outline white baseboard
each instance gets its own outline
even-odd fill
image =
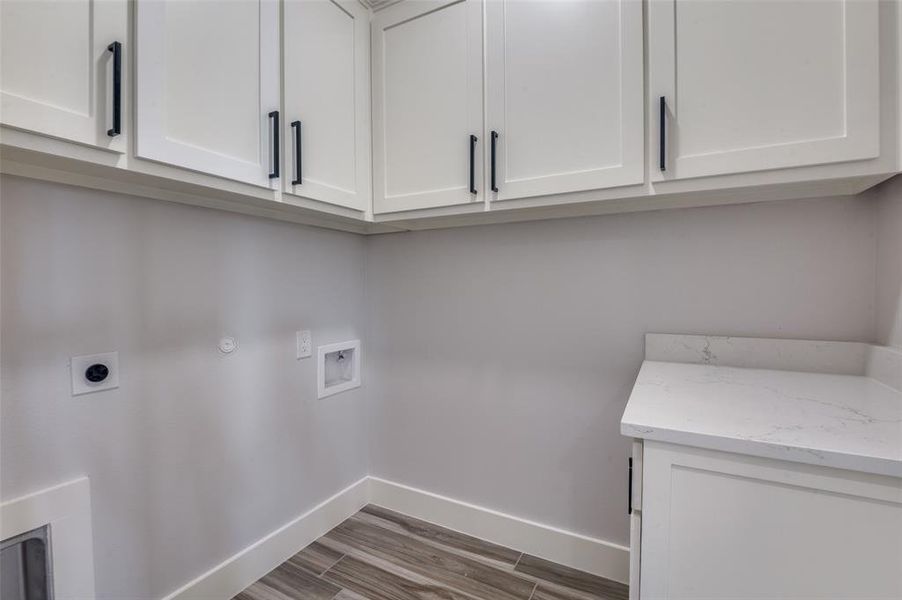
[[[357,512],[368,503],[368,478],[365,477],[310,510],[269,534],[167,596],[163,600],[212,599],[229,599],[293,555]]]
[[[629,577],[629,548],[620,545],[530,521],[489,509],[374,477],[365,477],[166,596],[163,600],[216,599],[231,598],[274,568],[370,503],[567,566],[625,583]]]
[[[629,578],[629,548],[624,546],[523,519],[489,509],[374,477],[369,477],[370,503],[463,533],[564,565],[627,584]]]

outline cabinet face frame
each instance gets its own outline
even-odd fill
[[[282,40],[283,54],[282,77],[284,114],[282,119],[284,155],[282,183],[284,193],[362,211],[368,208],[371,198],[371,105],[370,82],[370,13],[358,0],[282,0]],[[306,120],[303,111],[305,94],[320,94],[316,81],[300,79],[292,70],[293,58],[290,52],[289,40],[296,41],[292,37],[292,23],[287,11],[288,4],[319,2],[331,5],[347,14],[354,22],[354,104],[355,154],[347,159],[354,161],[355,189],[345,189],[338,184],[317,178],[315,172],[309,177],[309,170],[305,169],[303,157],[317,153],[317,148],[303,143]],[[302,141],[301,151],[302,167],[301,185],[293,185],[296,178],[296,157],[295,130],[291,124],[300,120]],[[328,48],[305,47],[304,51],[328,61]],[[294,99],[289,100],[289,95],[298,89],[297,100],[299,107],[296,111],[292,109]],[[318,127],[328,127],[328,124],[319,123]]]
[[[704,507],[704,500],[711,492],[708,486],[697,486],[689,491],[677,480],[677,473],[695,473],[731,482],[753,484],[756,497],[745,496],[746,501],[768,509],[775,516],[792,518],[794,513],[776,501],[771,489],[786,489],[861,502],[865,512],[870,502],[893,508],[902,524],[902,480],[896,478],[676,445],[645,440],[642,449],[641,561],[638,567],[641,573],[641,598],[668,598],[679,594],[680,590],[670,589],[670,558],[692,549],[696,552],[706,552],[704,537],[723,533],[723,542],[733,548],[729,554],[738,569],[750,570],[752,561],[760,559],[753,549],[778,535],[764,523],[752,528],[734,518],[735,531],[721,531],[712,517],[700,517],[712,528],[691,539],[673,537],[674,512],[685,518],[687,504],[704,515],[711,515],[710,507]],[[711,566],[698,561],[698,578],[704,579]],[[848,549],[864,555],[875,553],[876,539],[873,547]],[[902,579],[894,572],[887,575],[896,579],[893,583],[902,591]],[[739,597],[745,592],[757,598],[768,598],[743,589],[732,597]],[[772,581],[774,574],[760,573],[764,581]],[[778,553],[780,544],[770,544],[772,550]],[[799,560],[797,576],[805,571]],[[799,557],[794,555],[783,564],[790,564]],[[848,572],[849,576],[863,577],[862,573]],[[812,506],[810,514],[817,516],[817,507]],[[676,500],[677,489],[682,489],[680,500]],[[687,503],[687,493],[693,495],[692,501]],[[843,545],[844,539],[836,539],[836,544]],[[899,545],[902,560],[902,539]],[[850,570],[855,565],[846,563]]]
[[[270,178],[274,163],[272,136],[274,127],[268,113],[280,110],[279,4],[277,0],[259,0],[260,46],[259,80],[252,82],[235,82],[235,85],[259,85],[259,143],[256,149],[258,159],[254,161],[245,160],[170,138],[166,134],[165,95],[166,41],[165,14],[167,4],[179,0],[137,0],[136,5],[136,50],[135,147],[137,157],[156,161],[208,174],[274,189],[278,184],[278,178]]]
[[[483,8],[483,0],[406,0],[375,12],[371,25],[372,63],[373,167],[373,202],[374,214],[412,210],[484,203],[485,193],[483,182],[483,155],[488,142],[484,134],[483,85]],[[387,137],[385,113],[385,32],[396,26],[403,25],[451,6],[462,3],[466,6],[468,38],[466,42],[467,52],[467,79],[466,102],[468,114],[468,130],[459,132],[461,154],[466,157],[468,137],[474,134],[477,138],[473,160],[473,178],[477,193],[470,193],[467,172],[460,173],[460,185],[448,188],[425,189],[403,194],[389,195],[387,191]],[[417,141],[424,149],[428,149],[429,139]]]
[[[844,34],[844,134],[834,137],[808,139],[694,154],[681,154],[679,144],[681,98],[676,96],[677,82],[677,12],[681,3],[694,0],[648,0],[649,93],[648,100],[648,142],[651,182],[698,177],[807,166],[874,158],[879,156],[880,133],[879,28],[877,0],[835,0],[843,6]],[[665,171],[659,169],[660,133],[659,102],[661,97],[666,98],[665,135]],[[804,32],[799,32],[799,40],[804,40]]]
[[[643,444],[641,440],[634,439],[632,443],[632,450],[630,466],[629,496],[630,540],[629,598],[629,600],[639,600],[641,596],[640,590],[641,580],[640,574],[641,570],[641,541],[642,519],[642,491],[643,469]]]
[[[608,136],[619,139],[620,163],[591,169],[578,169],[514,179],[507,177],[507,139],[520,133],[507,127],[507,99],[512,93],[507,90],[507,4],[523,0],[489,0],[486,4],[486,180],[486,189],[491,191],[491,131],[498,131],[495,165],[496,185],[498,192],[490,192],[490,201],[499,201],[644,183],[644,113],[643,14],[642,2],[638,0],[582,0],[591,3],[603,1],[619,5],[619,22],[616,26],[619,32],[620,50],[620,79],[615,82],[619,89],[620,116],[618,130],[606,132]],[[589,79],[594,75],[588,71],[584,76]],[[535,119],[541,119],[543,114],[536,114]],[[528,8],[530,2],[522,4]]]
[[[90,49],[89,92],[87,112],[0,90],[0,119],[3,125],[120,153],[126,152],[127,117],[129,104],[129,78],[128,2],[124,0],[87,0],[91,14],[87,45]],[[121,87],[122,133],[110,137],[107,132],[112,126],[113,54],[108,48],[115,41],[121,42],[122,51]],[[3,52],[13,52],[21,56],[23,61],[31,61],[30,73],[38,80],[53,76],[56,64],[43,64],[43,60],[52,61],[52,55],[41,49],[41,58],[36,59],[35,48],[23,47],[13,50],[4,47]],[[28,6],[28,0],[15,3],[22,7]],[[61,52],[72,51],[65,48],[57,48]]]

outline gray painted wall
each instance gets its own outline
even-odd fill
[[[619,419],[642,359],[645,332],[670,332],[870,341],[874,324],[875,254],[873,202],[866,198],[844,198],[656,212],[389,235],[371,239],[367,252],[371,474],[518,516],[622,544],[628,544],[626,469],[629,442],[619,434]]]
[[[317,401],[314,360],[296,361],[294,331],[302,326],[313,330],[314,344],[357,338],[363,333],[365,240],[361,237],[186,206],[5,177],[0,182],[2,233],[2,403],[0,407],[3,499],[8,499],[85,474],[91,477],[97,593],[104,598],[160,598],[368,473],[362,389]],[[119,390],[72,398],[69,393],[68,356],[118,349],[123,376]],[[216,348],[220,336],[227,333],[239,338],[239,353],[223,357]]]
[[[883,184],[873,192],[876,196],[877,260],[876,340],[880,343],[902,347],[902,176],[897,176],[890,181]]]
[[[875,202],[869,197],[695,209],[391,235],[368,238],[4,176],[0,178],[2,369],[0,494],[5,500],[86,473],[92,480],[98,593],[105,598],[156,598],[166,594],[367,473],[625,545],[627,539],[625,471],[628,443],[618,432],[618,420],[642,356],[642,334],[651,331],[871,340],[878,320],[875,299],[898,284],[899,182]],[[302,326],[313,329],[314,345],[367,335],[364,389],[316,401],[313,361],[294,360],[294,330]],[[66,362],[69,355],[119,349],[123,386],[115,392],[71,398]],[[223,333],[239,337],[240,352],[225,358],[215,348]]]

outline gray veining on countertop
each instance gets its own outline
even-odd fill
[[[870,345],[854,342],[819,341],[759,338],[662,334],[647,334],[645,360],[753,368],[854,375],[860,375],[865,372]]]

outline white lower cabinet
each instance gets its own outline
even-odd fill
[[[902,596],[902,479],[646,441],[642,447],[641,478],[641,541],[634,538],[631,559],[639,574],[639,581],[630,580],[642,599],[829,599],[896,599]]]
[[[60,139],[119,152],[125,152],[124,130],[127,112],[126,58],[128,25],[128,4],[126,0],[69,0],[62,2],[27,0],[1,0],[0,6],[0,123],[6,126]]]
[[[280,174],[279,105],[280,75],[279,24],[279,5],[277,0],[231,0],[227,2],[213,2],[206,0],[138,0],[136,4],[137,57],[136,156],[208,174],[267,187],[275,187]]]
[[[285,143],[285,171],[282,178],[285,193],[362,211],[369,207],[371,192],[371,177],[369,31],[369,11],[356,0],[283,0],[283,105],[284,119],[282,124]]]

